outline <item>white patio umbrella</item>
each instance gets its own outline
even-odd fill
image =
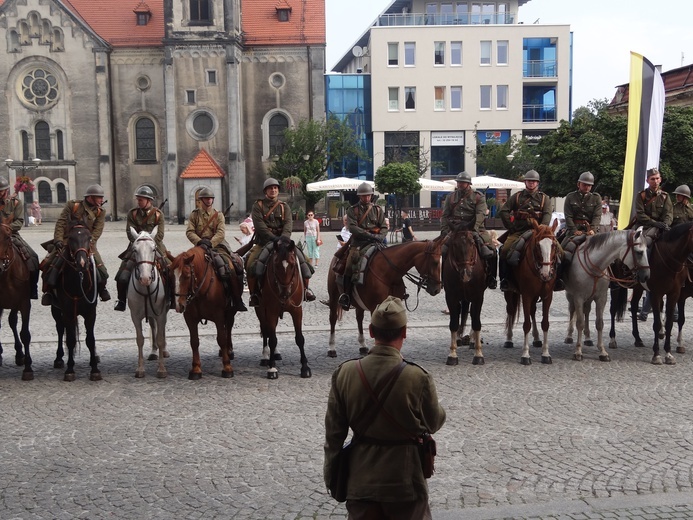
[[[350,190],[356,190],[364,181],[374,187],[374,181],[366,181],[354,178],[339,177],[337,178],[329,179],[306,184],[307,191],[329,191],[333,190],[337,191]]]
[[[479,189],[524,189],[525,186],[523,182],[516,181],[489,176],[478,176],[476,177],[472,177],[472,187]],[[456,181],[452,179],[444,182],[456,187]]]
[[[450,192],[455,190],[455,185],[451,185],[446,182],[438,181],[430,179],[424,177],[418,178],[422,190],[427,191],[445,191]]]

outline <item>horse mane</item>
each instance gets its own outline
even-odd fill
[[[616,238],[628,233],[628,230],[619,230],[603,233],[599,233],[595,235],[590,237],[585,243],[583,250],[588,252],[597,249],[601,248],[605,246],[612,241],[614,241]]]
[[[541,240],[545,238],[556,238],[552,228],[547,225],[538,224],[533,235],[536,241]]]
[[[196,257],[205,254],[201,247],[194,247],[176,256],[172,260],[171,268],[174,270],[183,266],[186,262],[186,261],[192,257]]]
[[[677,225],[672,228],[661,235],[660,240],[666,242],[671,242],[675,241],[680,238],[684,235],[688,233],[693,225],[693,221]]]

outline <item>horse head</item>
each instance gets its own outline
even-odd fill
[[[0,272],[7,270],[13,259],[15,254],[11,240],[12,234],[12,230],[10,224],[12,218],[3,218],[0,222]]]
[[[542,225],[533,219],[528,219],[534,231],[528,244],[528,248],[534,260],[534,266],[542,282],[547,282],[555,277],[559,246],[554,233],[558,222],[554,222],[553,226]]]
[[[461,275],[461,279],[463,283],[469,283],[473,276],[473,271],[479,257],[475,241],[473,235],[470,231],[457,231],[452,234],[452,238],[449,242],[447,256],[451,266]]]
[[[91,252],[91,233],[83,220],[74,220],[69,223],[67,231],[67,243],[66,252],[69,257],[68,259],[77,271],[88,271],[90,263],[89,259]]]
[[[440,236],[431,241],[425,241],[426,245],[422,258],[416,262],[416,268],[421,276],[424,287],[428,294],[434,296],[440,293],[442,289],[442,282],[441,278],[442,266],[441,262],[442,248],[448,241],[449,235]]]
[[[283,302],[289,299],[294,293],[301,279],[299,263],[295,253],[295,242],[287,237],[281,236],[275,243],[272,257],[270,260],[271,264],[272,276],[279,299]]]
[[[641,283],[646,283],[650,276],[650,268],[647,253],[647,247],[646,238],[643,231],[643,227],[641,226],[635,230],[629,232],[628,236],[626,253],[621,261],[631,270],[635,269],[638,281]]]
[[[176,299],[176,312],[181,313],[185,311],[187,305],[194,297],[198,288],[195,287],[196,282],[195,265],[196,260],[204,262],[204,254],[199,247],[195,247],[174,258],[171,267],[171,272],[173,273]]]
[[[143,230],[138,234],[133,228],[129,228],[130,235],[133,239],[132,243],[135,261],[135,271],[134,275],[141,285],[148,288],[156,279],[157,270],[156,269],[156,244],[154,238],[158,229],[158,225],[149,233]]]

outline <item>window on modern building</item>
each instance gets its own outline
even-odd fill
[[[501,24],[509,24],[513,23],[510,15],[509,8],[509,3],[503,3],[499,2],[496,7],[496,23]]]
[[[185,91],[186,97],[186,104],[195,104],[196,100],[196,94],[195,90],[187,90]]]
[[[480,109],[485,110],[491,110],[491,93],[492,88],[491,85],[480,85]]]
[[[440,10],[440,19],[439,23],[445,25],[449,25],[453,23],[453,3],[441,3]]]
[[[471,6],[471,23],[474,24],[480,24],[481,22],[481,4],[479,3],[472,3]]]
[[[450,66],[462,66],[462,41],[453,41],[450,45]]]
[[[462,86],[451,86],[450,91],[450,106],[451,110],[462,110]]]
[[[437,18],[438,7],[437,3],[426,3],[426,15],[425,19],[427,25],[435,25],[438,23]]]
[[[399,111],[399,87],[388,87],[388,111]]]
[[[269,125],[269,150],[270,156],[280,155],[283,151],[284,147],[284,131],[288,128],[289,124],[287,117],[281,114],[274,114],[270,120]]]
[[[30,149],[28,132],[24,131],[21,131],[20,134],[22,146],[22,160],[25,161],[29,160],[30,156]]]
[[[465,25],[469,24],[469,11],[468,2],[456,2],[456,11],[455,16],[454,23],[460,25]]]
[[[384,138],[385,154],[385,165],[394,162],[403,162],[410,161],[413,153],[414,155],[419,149],[419,132],[414,132],[399,131],[397,132],[385,132]]]
[[[404,66],[415,66],[415,62],[416,46],[415,42],[404,42]]]
[[[434,94],[435,98],[434,105],[434,110],[438,111],[445,110],[445,92],[446,88],[442,86],[435,86],[434,89]]]
[[[496,65],[507,65],[508,63],[509,42],[506,40],[497,40],[497,58]]]
[[[210,4],[209,0],[190,0],[190,21],[194,23],[202,25],[204,24],[208,24],[211,20]]]
[[[434,65],[445,65],[445,42],[438,41],[434,43]]]
[[[57,203],[59,204],[68,202],[67,201],[67,189],[66,184],[62,183],[57,183],[56,185]]]
[[[141,117],[135,124],[135,131],[136,161],[142,161],[149,162],[156,161],[157,157],[156,150],[156,133],[154,121],[147,117]]]
[[[492,41],[480,41],[480,65],[491,65]]]
[[[493,3],[484,3],[482,7],[481,24],[488,24],[495,23],[495,14],[496,6],[495,2]]]
[[[404,87],[405,101],[405,110],[416,110],[416,87]]]
[[[35,126],[35,135],[36,157],[42,160],[51,160],[51,153],[50,130],[48,123],[44,121],[39,121]]]
[[[53,204],[52,197],[52,192],[50,183],[44,180],[42,180],[37,183],[38,200],[40,204]]]
[[[389,42],[388,45],[388,66],[398,66],[398,52],[399,46],[397,42]]]
[[[497,85],[497,109],[508,109],[508,85]]]
[[[57,130],[56,132],[57,160],[65,160],[64,147],[64,135],[61,130]]]
[[[216,85],[217,83],[217,71],[215,70],[208,70],[206,71],[207,79],[207,84],[210,85]]]

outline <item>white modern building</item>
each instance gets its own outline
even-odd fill
[[[333,68],[336,73],[370,75],[370,124],[373,153],[373,171],[408,146],[420,146],[429,153],[431,178],[447,180],[463,169],[476,174],[475,135],[483,145],[504,142],[513,136],[536,140],[559,125],[562,119],[569,120],[571,113],[572,36],[569,25],[547,25],[521,22],[521,6],[531,0],[518,0],[491,2],[457,1],[394,0],[372,24]],[[422,192],[420,206],[438,206],[438,196]]]

